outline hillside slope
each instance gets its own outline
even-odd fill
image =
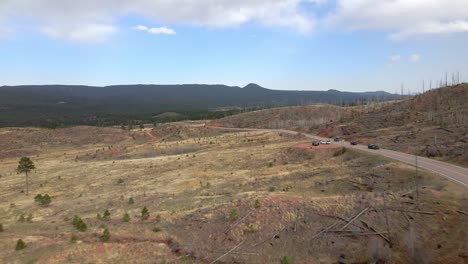
[[[58,126],[69,125],[114,125],[128,122],[128,120],[140,120],[147,119],[164,112],[210,111],[220,108],[226,109],[283,106],[311,103],[329,103],[336,104],[361,100],[384,100],[393,99],[398,96],[383,92],[350,93],[333,90],[325,91],[284,91],[267,89],[254,84],[249,84],[243,88],[223,85],[201,85],[190,84],[186,85],[126,85],[99,87],[87,86],[54,85],[36,86],[6,86],[0,87],[0,127],[11,126],[24,126],[54,124]]]
[[[225,126],[236,127],[281,128],[303,131],[329,137],[336,136],[342,136],[349,140],[357,140],[364,144],[371,143],[376,143],[386,148],[416,154],[462,162],[466,164],[468,160],[467,146],[468,138],[468,84],[462,84],[454,86],[441,88],[429,91],[406,100],[371,104],[354,107],[344,107],[325,105],[315,105],[263,110],[224,118],[218,121]]]

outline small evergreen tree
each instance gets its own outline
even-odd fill
[[[143,220],[147,220],[149,217],[150,216],[149,211],[146,207],[146,205],[142,210],[141,215],[141,219]]]
[[[102,235],[101,234],[100,239],[103,243],[104,242],[110,241],[109,240],[111,236],[109,231],[108,228],[105,228]]]
[[[127,213],[125,213],[123,217],[123,221],[125,222],[129,222],[130,220],[130,215]]]
[[[34,197],[35,202],[39,204],[39,205],[43,207],[47,207],[51,202],[51,198],[48,194],[42,195],[43,194],[39,194]]]
[[[87,229],[87,225],[83,222],[81,218],[76,215],[75,215],[72,222],[73,226],[75,226],[76,229],[82,232],[85,232]]]
[[[335,157],[340,156],[347,152],[347,149],[344,147],[341,148],[334,152],[333,156]]]
[[[25,174],[26,180],[26,193],[28,196],[29,192],[29,175],[28,175],[30,171],[35,169],[35,166],[32,160],[28,157],[22,157],[19,162],[18,166],[16,170],[18,174],[23,173]]]
[[[292,263],[289,257],[287,256],[283,256],[280,260],[280,264],[288,264]]]
[[[235,208],[231,210],[230,213],[229,217],[229,221],[234,221],[238,219],[238,213],[237,208],[236,210]]]
[[[24,215],[25,214],[21,214],[18,220],[18,222],[23,223],[27,220],[26,219]]]
[[[256,209],[260,208],[261,205],[259,200],[257,198],[255,201],[254,208],[258,208]]]
[[[110,220],[111,214],[109,211],[109,210],[106,209],[104,213],[103,212],[103,217],[101,217],[105,220]]]
[[[15,250],[21,250],[25,248],[26,248],[27,245],[26,244],[22,239],[18,239],[16,245]]]
[[[78,239],[76,235],[74,234],[72,234],[70,240],[71,243],[76,243],[76,242]]]
[[[32,223],[33,216],[32,213],[29,213],[27,219],[26,217],[26,221],[29,223]]]
[[[131,196],[128,201],[128,204],[131,204],[129,205],[134,204],[134,200]]]

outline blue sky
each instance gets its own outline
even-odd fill
[[[468,1],[451,0],[426,2],[419,0],[392,1],[350,0],[256,0],[242,1],[208,0],[190,1],[175,0],[167,5],[167,1],[119,0],[87,1],[51,0],[6,0],[0,4],[0,85],[41,84],[70,84],[103,85],[145,83],[164,84],[201,83],[243,86],[251,82],[273,89],[302,90],[323,90],[334,89],[350,91],[385,90],[391,92],[400,91],[401,82],[412,91],[421,90],[423,80],[436,82],[447,72],[460,72],[462,81],[468,79]]]

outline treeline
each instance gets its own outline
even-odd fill
[[[152,124],[172,122],[188,120],[210,120],[217,119],[246,112],[264,108],[247,108],[245,109],[222,110],[214,111],[187,111],[178,113],[173,116],[158,116],[164,113],[137,113],[133,114],[113,113],[97,113],[93,114],[69,113],[62,116],[58,114],[40,114],[34,115],[24,118],[22,122],[18,122],[21,118],[22,113],[10,113],[3,117],[0,111],[0,125],[3,127],[25,127],[27,126],[49,128],[59,128],[80,125],[97,126],[101,127],[116,126],[132,126],[136,128],[141,124]]]

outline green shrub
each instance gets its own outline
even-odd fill
[[[74,234],[72,234],[70,240],[71,243],[76,243],[76,242],[78,239],[76,235]]]
[[[280,264],[288,264],[292,263],[289,257],[287,256],[283,256],[280,260]]]
[[[0,232],[4,232],[3,224],[0,223]]]
[[[72,222],[73,226],[78,230],[82,232],[85,232],[87,229],[87,225],[83,222],[81,218],[76,215],[75,215]]]
[[[33,222],[32,219],[33,221],[33,216],[31,212],[29,215],[28,213],[28,218],[27,216],[26,220],[28,223],[32,223]]]
[[[335,152],[333,155],[335,157],[340,156],[347,152],[347,148],[343,147],[341,148],[336,151]]]
[[[100,213],[97,213],[97,219],[100,220],[102,219],[102,217]]]
[[[147,220],[149,217],[150,216],[149,211],[146,207],[146,205],[142,210],[141,215],[141,219],[143,220]]]
[[[237,208],[236,210],[235,208],[231,210],[229,216],[229,221],[234,221],[238,219],[238,213]]]
[[[23,223],[26,221],[24,214],[21,214],[18,220],[18,222]]]
[[[270,163],[267,163],[267,167],[269,168],[273,167],[273,163],[272,162],[268,162]]]
[[[131,196],[128,201],[128,204],[131,204],[129,205],[134,204],[134,200]]]
[[[51,198],[48,194],[42,195],[43,194],[39,194],[34,197],[35,202],[39,204],[39,205],[43,207],[47,207],[51,202]]]
[[[268,191],[271,192],[273,192],[277,189],[273,186],[270,186]]]
[[[103,212],[103,217],[101,217],[105,220],[110,220],[111,214],[109,211],[109,210],[106,209],[104,213]]]
[[[110,241],[109,240],[111,236],[109,230],[106,228],[105,228],[102,235],[101,234],[100,239],[103,243],[104,242]]]
[[[129,222],[130,220],[130,215],[127,213],[125,213],[123,217],[123,221],[125,222]]]
[[[259,200],[257,198],[255,201],[254,208],[258,208],[256,209],[260,208],[261,205]]]
[[[190,260],[189,256],[185,255],[182,256],[178,258],[182,261],[182,263],[186,264],[190,264],[194,263]]]
[[[155,219],[157,221],[155,222],[160,222],[161,220],[161,216],[158,214]]]
[[[16,245],[15,250],[21,250],[25,248],[26,248],[27,245],[26,244],[22,239],[18,239]]]
[[[121,178],[119,178],[117,182],[117,184],[123,184],[124,182],[125,181]]]
[[[158,227],[155,227],[151,230],[156,233],[161,231],[162,230]]]

